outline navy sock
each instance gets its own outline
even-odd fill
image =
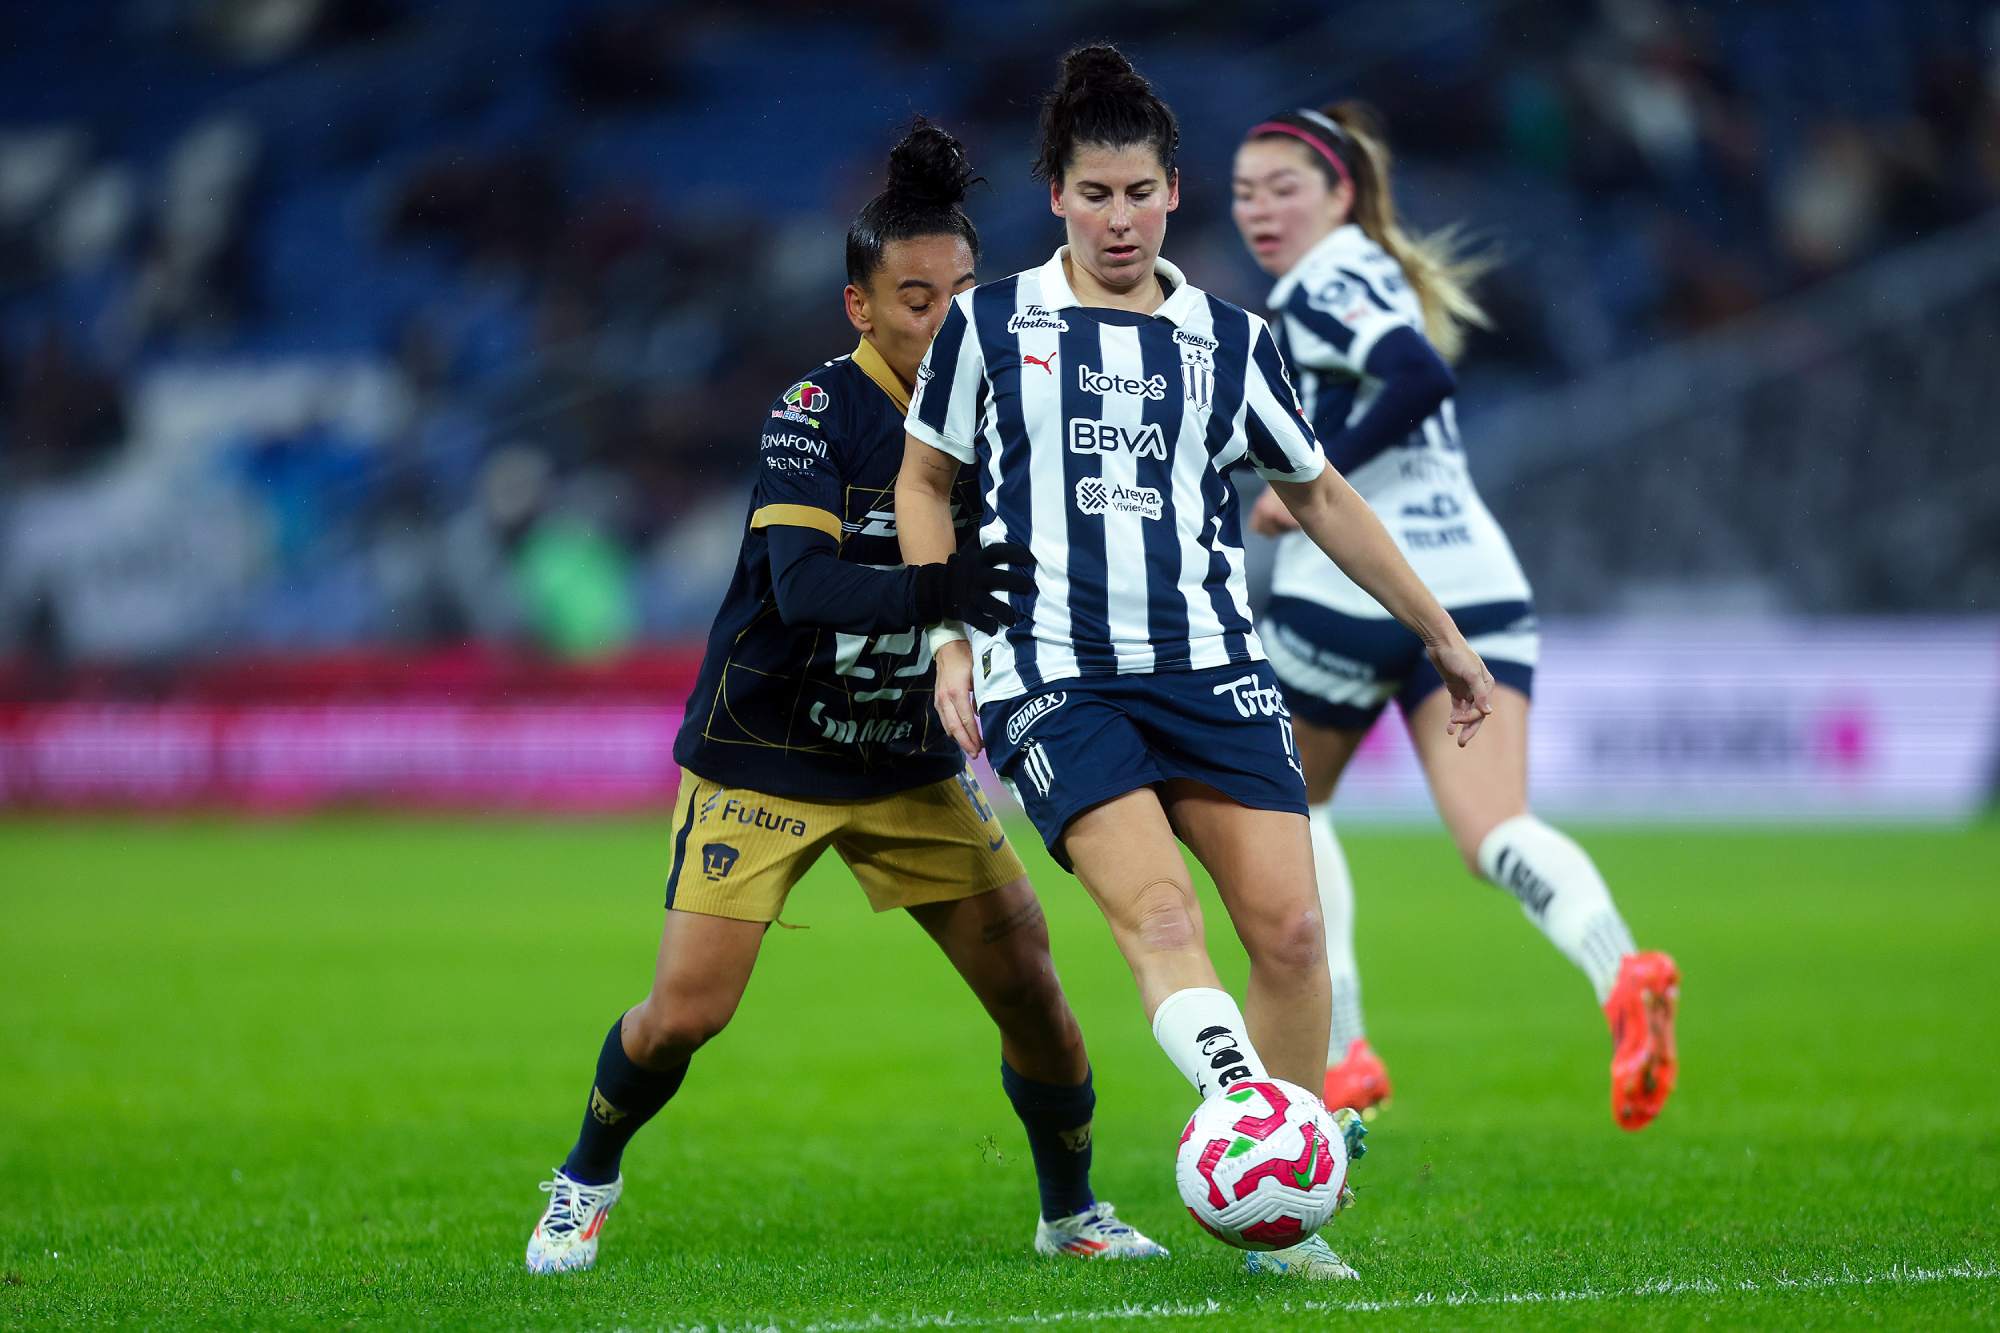
[[[1001,1072],[1003,1086],[1027,1133],[1038,1181],[1043,1219],[1054,1220],[1091,1208],[1095,1201],[1088,1179],[1092,1156],[1091,1129],[1095,1098],[1089,1071],[1081,1084],[1070,1086],[1041,1083],[1022,1076],[1003,1060]]]
[[[634,1064],[624,1051],[621,1038],[622,1016],[611,1027],[597,1061],[595,1081],[579,1136],[561,1170],[572,1179],[587,1185],[607,1184],[619,1176],[621,1155],[634,1134],[676,1094],[687,1072],[687,1061],[670,1071],[654,1071]]]

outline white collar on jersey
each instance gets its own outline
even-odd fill
[[[1195,317],[1204,299],[1203,293],[1189,284],[1180,269],[1162,257],[1155,256],[1155,273],[1173,286],[1172,290],[1153,315],[1180,325]],[[1038,281],[1043,304],[1051,309],[1082,306],[1065,277],[1064,261],[1070,248],[1066,245],[1058,248],[1052,257],[1038,272]]]
[[[1267,301],[1267,308],[1274,310],[1282,308],[1309,268],[1332,256],[1336,252],[1353,247],[1357,241],[1366,241],[1366,234],[1357,224],[1350,222],[1337,227],[1308,250],[1299,260],[1273,287]]]

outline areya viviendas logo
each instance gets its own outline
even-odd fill
[[[1100,515],[1111,513],[1133,515],[1150,520],[1159,520],[1163,513],[1163,495],[1157,488],[1116,483],[1099,478],[1080,478],[1076,484],[1075,494],[1078,510],[1087,515]]]

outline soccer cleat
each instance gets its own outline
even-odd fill
[[[591,1186],[575,1181],[558,1169],[552,1180],[542,1182],[539,1188],[553,1196],[529,1239],[526,1254],[526,1268],[536,1274],[588,1269],[595,1264],[599,1234],[606,1218],[622,1193],[622,1176],[607,1185]]]
[[[1349,1181],[1353,1162],[1366,1153],[1365,1139],[1369,1132],[1361,1114],[1351,1108],[1344,1107],[1331,1111],[1331,1117],[1342,1135],[1349,1166]],[[1336,1214],[1353,1206],[1356,1200],[1354,1191],[1350,1183],[1343,1181],[1334,1208]]]
[[[1358,1273],[1335,1254],[1322,1236],[1316,1234],[1297,1244],[1280,1250],[1245,1253],[1245,1266],[1248,1273],[1288,1275],[1311,1280],[1358,1279]]]
[[[1391,1096],[1391,1087],[1385,1066],[1372,1050],[1365,1038],[1356,1038],[1349,1046],[1341,1062],[1326,1071],[1323,1089],[1323,1101],[1329,1108],[1350,1107],[1371,1120]]]
[[[1090,1259],[1147,1259],[1168,1257],[1168,1250],[1116,1218],[1113,1204],[1099,1200],[1089,1208],[1071,1216],[1051,1221],[1043,1219],[1038,1222],[1034,1248],[1037,1253],[1047,1255],[1070,1255]]]
[[[1674,1028],[1679,976],[1674,960],[1663,952],[1651,951],[1624,956],[1618,977],[1604,1008],[1614,1036],[1615,1049],[1611,1065],[1611,1103],[1615,1121],[1626,1130],[1642,1129],[1658,1115],[1676,1083],[1677,1065]]]
[[[1363,1116],[1352,1107],[1330,1107],[1330,1115],[1336,1127],[1341,1132],[1345,1149],[1350,1162],[1367,1153],[1365,1142],[1369,1132]]]

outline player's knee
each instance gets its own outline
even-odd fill
[[[685,1002],[668,1004],[650,1002],[633,1011],[625,1032],[628,1050],[635,1062],[648,1067],[665,1067],[687,1058],[724,1029],[733,1015],[734,1005],[723,1005],[711,999],[696,998]]]
[[[1150,953],[1176,953],[1200,947],[1202,931],[1191,889],[1175,880],[1162,877],[1147,884],[1134,895],[1130,915],[1131,928],[1142,949]]]
[[[1254,962],[1262,966],[1302,972],[1325,967],[1325,936],[1323,919],[1316,902],[1310,901],[1284,906],[1262,917],[1246,941]]]
[[[1010,957],[1009,966],[986,983],[984,998],[991,1007],[1030,1019],[1053,1021],[1057,1014],[1067,1014],[1067,1003],[1057,978],[1052,959],[1045,946],[1037,951],[1021,951]]]

